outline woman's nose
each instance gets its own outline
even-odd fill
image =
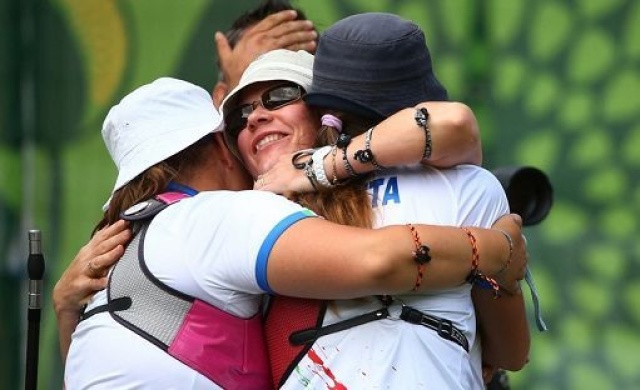
[[[266,109],[260,104],[254,104],[254,108],[247,118],[248,126],[250,130],[254,129],[261,124],[271,121],[271,115],[270,111]]]

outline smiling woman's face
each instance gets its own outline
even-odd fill
[[[301,99],[271,111],[266,109],[260,104],[254,104],[255,109],[247,116],[247,126],[240,131],[237,142],[240,155],[247,169],[254,178],[270,169],[282,154],[291,154],[295,151],[312,147],[315,141],[319,123],[318,119]],[[254,84],[245,88],[237,102],[238,105],[259,101],[263,93],[268,89],[283,82],[275,81]]]

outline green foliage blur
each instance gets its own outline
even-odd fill
[[[450,97],[470,104],[481,123],[486,168],[530,164],[547,172],[555,190],[554,206],[546,221],[527,229],[531,264],[543,302],[543,314],[551,331],[539,334],[532,323],[533,342],[530,363],[520,372],[510,374],[513,389],[640,389],[640,246],[638,220],[640,213],[640,98],[640,2],[629,0],[489,0],[481,2],[470,0],[294,0],[321,31],[339,18],[358,12],[387,11],[413,20],[424,28],[437,75],[449,89]],[[84,0],[0,0],[0,279],[0,389],[18,389],[23,382],[26,321],[26,278],[27,229],[41,228],[47,264],[40,354],[39,383],[41,389],[61,389],[63,367],[58,354],[55,322],[50,299],[52,285],[88,237],[110,190],[116,172],[103,146],[99,130],[106,111],[125,94],[140,85],[163,75],[183,78],[210,90],[218,77],[213,32],[227,29],[236,17],[259,1],[193,0],[185,3],[168,0],[127,0],[92,2]]]

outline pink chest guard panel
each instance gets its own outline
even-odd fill
[[[207,303],[177,291],[158,280],[148,269],[144,257],[144,243],[150,220],[160,211],[183,197],[168,193],[158,202],[154,200],[131,212],[126,218],[143,221],[141,228],[128,245],[122,258],[114,267],[111,273],[107,290],[108,300],[107,309],[116,321],[157,346],[178,360],[206,377],[224,389],[253,389],[262,390],[271,388],[271,377],[263,331],[262,317],[259,313],[248,319],[237,317]]]
[[[269,389],[271,385],[267,356],[262,329],[262,319],[260,315],[256,315],[249,319],[240,319],[196,299],[187,314],[181,327],[168,350],[169,354],[201,373],[225,389]]]

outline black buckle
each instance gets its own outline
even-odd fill
[[[438,322],[437,331],[438,335],[442,337],[450,340],[454,338],[452,336],[453,332],[453,325],[452,321],[445,319],[440,318]]]
[[[437,332],[438,335],[444,339],[451,341],[462,347],[465,351],[469,351],[468,341],[465,335],[459,330],[455,326],[450,320],[427,314],[413,308],[407,306],[403,306],[400,318],[401,319],[410,323],[424,326]]]

